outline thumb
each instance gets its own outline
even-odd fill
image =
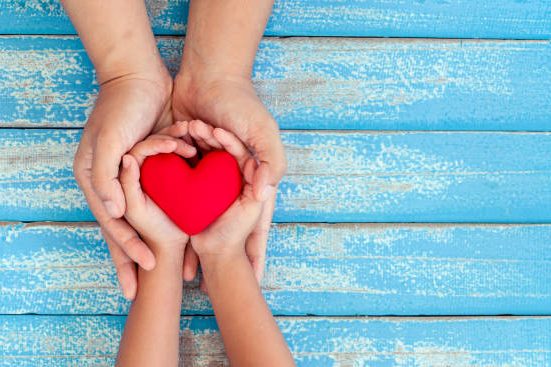
[[[264,202],[257,199],[253,193],[253,187],[250,185],[245,185],[243,193],[239,201],[240,213],[235,217],[240,219],[242,228],[245,233],[250,233],[258,221],[263,207]]]
[[[119,174],[119,166],[121,162],[121,158],[125,152],[121,140],[108,135],[98,136],[93,154],[91,171],[92,181],[92,187],[102,201],[104,206],[111,217],[118,218],[124,214],[125,210],[125,197],[120,183],[118,178]]]
[[[280,137],[276,123],[272,120],[273,128],[264,128],[256,129],[250,137],[249,142],[255,153],[255,155],[259,162],[259,165],[254,174],[253,181],[254,196],[257,200],[264,201],[270,198],[270,194],[275,188],[285,173],[287,168],[287,162],[284,147]]]

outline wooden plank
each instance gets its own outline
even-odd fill
[[[289,38],[264,40],[257,55],[253,78],[260,96],[284,129],[498,130],[545,131],[551,130],[551,41],[488,41],[422,40]],[[92,67],[79,41],[73,37],[0,37],[0,127],[82,127],[92,107],[98,90]],[[160,38],[159,46],[169,68],[175,73],[178,66],[182,41],[176,38]]]
[[[280,222],[532,222],[540,223],[551,222],[551,146],[551,133],[398,132],[394,133],[360,132],[282,132],[289,163],[288,172],[280,184],[274,220]],[[80,130],[32,130],[0,129],[0,220],[25,221],[55,220],[60,221],[87,221],[94,220],[72,175],[72,161],[80,136]]]
[[[263,287],[265,296],[273,312],[280,315],[411,315],[548,314],[551,307],[551,225],[468,225],[281,224],[273,226],[269,240],[267,266]],[[0,228],[0,314],[30,313],[43,314],[127,314],[129,305],[118,290],[116,275],[98,228],[90,223],[4,223]],[[186,284],[183,300],[183,314],[213,314],[207,297],[198,290],[198,281]]]
[[[479,1],[459,0],[448,2],[433,0],[426,1],[366,0],[315,1],[307,0],[277,0],[265,33],[269,35],[288,36],[350,36],[405,37],[476,38],[542,39],[551,37],[551,6],[547,0],[532,0],[526,1],[502,0],[497,8],[492,0]],[[59,2],[55,0],[0,0],[0,32],[4,34],[75,34],[75,30],[71,25]],[[187,22],[189,1],[185,0],[147,0],[147,4],[153,29],[156,34],[184,34]]]
[[[429,367],[440,366],[469,367],[501,367],[547,366],[551,364],[551,318],[498,318],[279,318],[278,323],[299,366],[410,366]],[[118,349],[118,344],[124,324],[124,317],[110,316],[86,317],[50,316],[0,316],[0,366],[36,367],[67,366],[112,366]],[[180,366],[228,366],[220,336],[213,318],[194,317],[181,319]]]

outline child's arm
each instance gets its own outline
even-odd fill
[[[284,339],[262,295],[247,256],[243,253],[242,255],[230,256],[202,256],[200,260],[209,295],[216,317],[228,357],[232,364],[238,366],[294,366],[294,362]],[[218,244],[224,246],[223,242]]]
[[[182,268],[184,247],[183,243],[180,251],[174,253],[166,252],[156,253],[157,264],[154,270],[146,271],[140,268],[138,272],[138,289],[136,298],[132,305],[120,344],[117,366],[130,366],[135,367],[144,366],[177,366],[179,355],[179,324],[182,298]]]
[[[243,145],[233,134],[221,129],[194,128],[204,123],[194,120],[190,130],[195,140],[209,144],[215,140],[226,150],[236,157],[244,174],[245,185],[242,196],[215,222],[201,233],[191,238],[192,245],[199,257],[206,286],[231,365],[240,366],[275,366],[279,367],[294,366],[294,361],[283,337],[264,299],[245,251],[245,241],[257,222],[263,206],[262,202],[256,200],[253,194],[252,183],[257,164]],[[194,131],[201,132],[202,136],[195,136]]]
[[[138,279],[138,289],[136,298],[132,305],[120,345],[117,365],[137,367],[142,366],[177,366],[179,354],[179,324],[182,296],[182,268],[185,246],[188,241],[188,236],[177,228],[166,216],[141,190],[139,182],[139,166],[146,156],[174,151],[181,153],[189,148],[180,141],[158,135],[136,145],[128,155],[123,156],[123,165],[120,177],[127,204],[126,218],[152,250],[157,261],[156,267],[149,272],[139,268]],[[184,126],[177,124],[170,129],[176,130]]]

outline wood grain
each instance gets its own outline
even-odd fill
[[[282,134],[289,162],[288,172],[280,184],[274,220],[280,222],[529,222],[543,223],[551,221],[551,147],[551,133],[387,132],[288,132]],[[88,221],[94,220],[73,177],[72,160],[81,134],[79,130],[34,130],[1,129],[0,137],[0,220],[25,221],[53,220],[58,221]]]
[[[407,366],[430,367],[443,366],[466,367],[505,367],[548,366],[551,362],[551,318],[498,318],[361,318],[279,318],[278,323],[299,366]],[[82,366],[113,366],[125,317],[107,316],[89,317],[51,316],[0,316],[0,366],[4,367],[16,365],[21,367]],[[193,317],[181,319],[181,357],[180,366],[228,366],[218,330],[212,318]]]
[[[264,39],[257,55],[253,77],[259,95],[284,129],[453,130],[500,130],[549,131],[551,127],[551,41],[487,41],[324,38]],[[80,42],[74,37],[18,37],[0,37],[0,127],[79,127],[84,124],[93,106],[98,89],[92,67]],[[161,38],[158,45],[169,68],[177,72],[183,40],[175,38]]]
[[[322,1],[300,0],[277,0],[265,33],[269,35],[288,36],[335,36],[416,37],[545,39],[551,37],[551,6],[547,0],[531,0],[527,1],[501,0],[498,7],[492,0],[473,1],[469,0],[442,1],[356,0]],[[0,32],[4,34],[75,34],[75,30],[71,25],[59,2],[55,0],[0,0]],[[183,34],[186,28],[189,2],[185,0],[146,0],[153,29],[156,34]]]
[[[551,305],[551,225],[472,225],[281,224],[273,226],[269,239],[266,274],[262,286],[272,312],[281,315],[434,315],[548,314]],[[122,297],[106,246],[97,227],[90,223],[4,223],[0,228],[0,313],[7,314],[29,313],[44,314],[127,314],[129,305]],[[186,285],[183,300],[183,314],[213,314],[206,295],[200,293],[196,281]]]

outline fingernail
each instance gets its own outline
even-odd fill
[[[155,259],[153,255],[149,256],[147,256],[144,261],[143,260],[141,265],[144,270],[149,271],[153,270],[155,267]]]
[[[110,200],[106,200],[108,201],[104,201],[103,204],[107,211],[110,216],[115,218],[119,216],[118,209],[117,205],[112,201]]]
[[[261,195],[261,200],[264,201],[268,200],[276,191],[276,189],[274,186],[270,185],[266,185],[263,189]]]

